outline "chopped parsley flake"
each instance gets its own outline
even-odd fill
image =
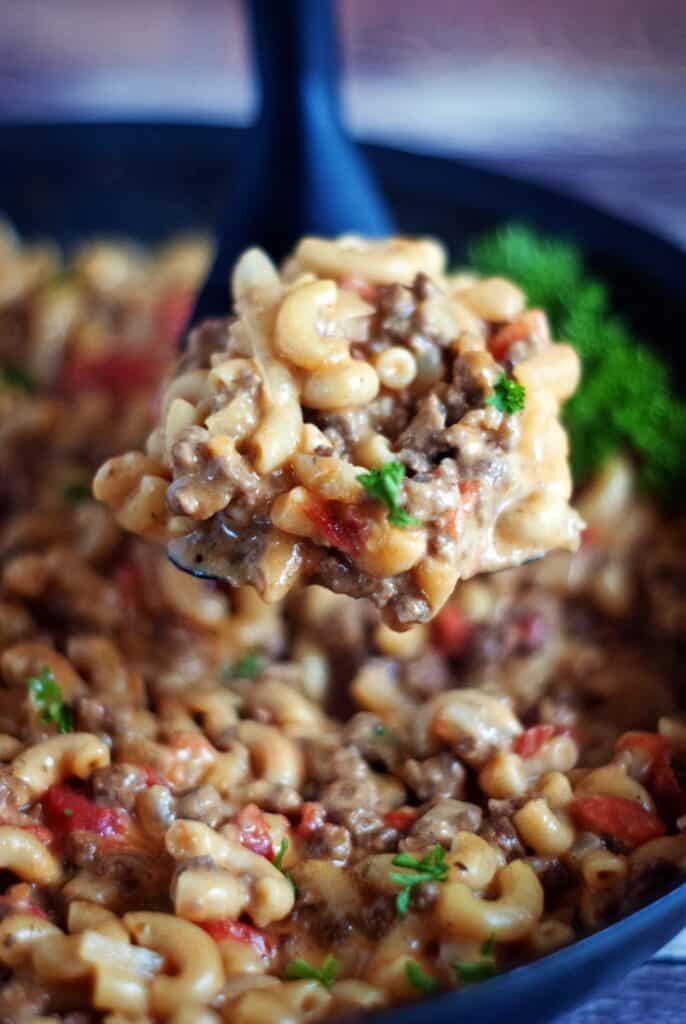
[[[37,675],[28,677],[26,683],[35,706],[40,712],[40,719],[43,724],[56,724],[60,733],[68,733],[73,731],[73,718],[71,708],[65,703],[61,691],[51,670],[45,665]]]
[[[86,481],[76,479],[65,482],[62,493],[66,504],[75,505],[91,498],[91,490],[89,485]]]
[[[426,973],[416,961],[410,959],[406,961],[405,970],[405,974],[408,981],[420,994],[428,996],[436,992],[439,987],[438,981]]]
[[[473,983],[487,980],[495,974],[496,969],[494,953],[495,942],[492,936],[481,946],[481,959],[472,962],[457,961],[452,966],[455,973],[460,980],[465,983]]]
[[[285,836],[281,841],[278,851],[274,860],[274,865],[284,876],[290,883],[297,895],[297,890],[296,885],[289,871],[283,867],[283,859],[289,847],[289,841]]]
[[[405,474],[405,468],[399,461],[389,461],[379,469],[367,471],[358,475],[357,479],[363,486],[370,496],[384,503],[388,510],[388,519],[391,524],[401,528],[420,526],[419,520],[409,514],[400,504],[402,485]]]
[[[328,989],[334,984],[339,972],[339,963],[332,955],[328,953],[320,969],[315,968],[302,958],[295,959],[288,964],[285,971],[286,978],[290,980],[315,980]]]
[[[448,865],[445,859],[445,849],[437,843],[423,858],[419,859],[406,852],[398,853],[392,860],[393,866],[407,868],[407,871],[390,873],[389,880],[401,888],[396,899],[396,907],[399,914],[404,917],[408,912],[411,893],[415,886],[427,882],[442,882],[446,880],[448,873]]]
[[[288,839],[285,836],[281,841],[277,854],[274,860],[274,866],[283,873],[283,869],[282,865],[284,856],[288,849],[289,845]]]
[[[510,415],[523,409],[525,405],[526,391],[525,387],[505,375],[501,374],[494,386],[493,394],[486,399],[486,405],[494,406],[499,411]]]
[[[36,388],[35,383],[29,373],[18,367],[11,365],[0,366],[0,391],[9,390],[22,391],[29,394],[34,392]]]
[[[235,663],[225,667],[222,671],[222,678],[227,681],[231,679],[240,678],[252,679],[260,674],[264,666],[264,659],[258,652],[254,651],[243,654]]]

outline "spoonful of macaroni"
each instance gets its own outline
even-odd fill
[[[94,481],[94,495],[112,508],[124,529],[164,542],[175,565],[195,574],[253,586],[268,603],[307,583],[317,583],[333,591],[371,599],[394,629],[433,618],[461,579],[517,565],[557,548],[575,549],[583,523],[569,504],[571,490],[567,438],[559,419],[561,404],[575,392],[580,366],[573,348],[552,341],[544,311],[526,308],[523,292],[507,280],[446,273],[444,249],[434,240],[392,237],[379,242],[345,235],[335,241],[305,236],[279,270],[260,249],[250,249],[239,258],[232,277],[234,316],[207,321],[194,330],[163,395],[159,421],[143,450],[119,456],[103,464]]]

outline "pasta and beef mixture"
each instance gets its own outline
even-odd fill
[[[462,583],[432,621],[393,632],[375,605],[314,585],[269,605],[251,588],[195,579],[173,567],[160,548],[123,533],[110,510],[90,498],[89,479],[103,459],[140,442],[159,414],[154,385],[208,254],[203,241],[186,239],[152,254],[115,243],[85,246],[66,267],[52,248],[23,246],[7,232],[0,257],[1,473],[0,702],[0,1022],[254,1024],[343,1018],[481,982],[495,973],[558,948],[626,913],[681,879],[686,858],[686,721],[678,712],[686,618],[686,529],[638,496],[631,462],[617,457],[579,497],[578,510],[587,524],[579,551]],[[346,452],[344,417],[314,424],[334,452]],[[426,446],[407,443],[407,459],[426,455]],[[233,337],[222,323],[209,329],[212,339]],[[416,291],[403,288],[391,294],[415,304]],[[513,342],[526,353],[540,334]],[[196,417],[187,390],[181,409]]]
[[[552,343],[544,312],[526,308],[523,292],[505,279],[445,275],[445,252],[436,242],[395,238],[380,242],[305,238],[279,273],[261,250],[245,252],[233,274],[235,317],[203,323],[194,333],[163,398],[159,425],[150,436],[145,450],[116,456],[95,478],[95,495],[113,508],[119,524],[136,533],[166,540],[175,563],[237,585],[252,584],[268,603],[283,599],[294,586],[315,582],[335,592],[371,599],[396,629],[433,618],[460,579],[522,563],[557,548],[575,548],[582,522],[569,503],[571,489],[566,436],[559,422],[559,405],[575,391],[579,377],[578,358],[571,346]]]

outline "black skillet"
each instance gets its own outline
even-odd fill
[[[115,234],[152,242],[184,229],[216,226],[230,201],[244,188],[244,155],[250,143],[250,130],[186,123],[42,123],[0,124],[0,207],[25,236],[55,238],[68,247],[90,235]],[[366,146],[362,149],[402,232],[438,235],[448,243],[453,257],[459,261],[470,238],[513,218],[582,244],[595,269],[611,283],[616,302],[638,330],[670,359],[684,384],[685,356],[681,337],[686,319],[686,254],[650,232],[556,192],[451,159],[411,154],[384,147]],[[370,1018],[379,1022],[448,1024],[456,1021],[478,1021],[482,1024],[539,1024],[576,1005],[647,959],[686,924],[686,888],[685,884],[640,911],[569,948],[481,984]]]

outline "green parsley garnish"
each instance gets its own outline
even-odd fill
[[[244,678],[248,679],[253,678],[260,674],[264,666],[264,659],[258,652],[253,651],[244,654],[233,664],[226,666],[222,669],[222,678],[227,681],[231,679],[240,678]]]
[[[605,284],[590,275],[580,252],[574,245],[544,237],[525,227],[511,224],[481,239],[470,250],[470,260],[481,273],[503,275],[517,282],[524,290],[530,305],[547,310],[553,336],[573,344],[582,362],[583,378],[580,388],[564,407],[563,419],[570,436],[570,456],[574,480],[580,486],[594,474],[609,456],[627,447],[640,457],[640,480],[645,490],[664,500],[679,494],[684,471],[683,453],[686,448],[686,402],[676,391],[670,366],[635,336],[625,321],[614,314]]]
[[[492,405],[499,411],[510,415],[523,409],[525,404],[526,390],[524,386],[509,378],[505,374],[501,374],[495,384],[493,394],[486,399],[486,405]]]
[[[76,479],[65,482],[62,492],[65,503],[75,505],[91,498],[91,491],[90,486],[86,481]]]
[[[284,866],[284,858],[289,847],[289,842],[285,836],[278,848],[278,852],[274,858],[274,866],[277,871],[281,871],[285,879],[288,879],[297,894],[296,884],[291,876],[291,872]]]
[[[458,978],[465,983],[472,983],[486,980],[495,974],[496,969],[494,953],[495,941],[493,935],[481,946],[481,959],[473,962],[457,961],[452,966]]]
[[[392,860],[393,866],[408,868],[405,872],[391,872],[389,878],[392,883],[401,887],[396,900],[396,906],[398,913],[404,916],[408,913],[411,894],[414,887],[422,883],[434,881],[441,882],[446,880],[448,872],[448,865],[445,860],[445,849],[439,844],[435,844],[423,858],[419,859],[406,852],[398,853]]]
[[[384,736],[386,731],[384,725],[380,723],[375,724],[373,729],[374,735],[379,736]]]
[[[392,525],[403,528],[421,525],[419,520],[409,514],[400,504],[402,482],[405,476],[405,467],[399,461],[389,461],[379,469],[367,471],[358,475],[357,479],[371,496],[383,502],[388,510],[388,520]]]
[[[297,891],[295,883],[289,871],[283,867],[283,859],[289,847],[289,840],[285,837],[283,837],[280,844],[279,849],[274,860],[274,865],[284,876],[290,883],[296,893]]]
[[[288,964],[285,970],[285,977],[290,980],[298,980],[302,979],[315,980],[328,989],[334,984],[339,972],[339,962],[329,953],[319,969],[312,966],[302,958],[295,959]]]
[[[23,391],[27,393],[33,393],[36,388],[35,383],[29,373],[19,367],[12,365],[0,366],[0,391],[7,390]]]
[[[279,848],[273,863],[276,868],[283,873],[283,869],[282,865],[284,856],[287,851],[289,846],[289,842],[287,838],[283,836]]]
[[[40,670],[38,675],[28,677],[26,683],[36,708],[40,711],[40,719],[43,724],[56,724],[60,733],[73,732],[73,718],[71,709],[65,702],[59,687],[51,670],[46,666]]]
[[[438,981],[426,973],[416,961],[410,959],[406,961],[405,970],[406,977],[408,981],[417,991],[423,995],[430,995],[436,992],[439,987]]]

